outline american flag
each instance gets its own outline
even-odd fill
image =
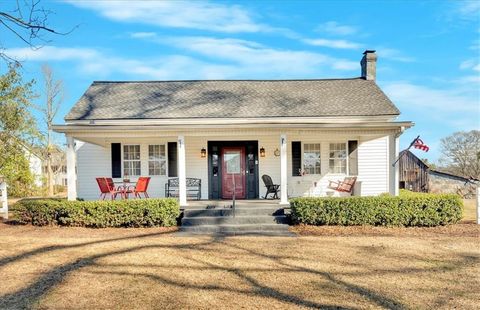
[[[428,152],[429,150],[429,148],[421,139],[417,138],[413,143],[413,147],[417,149],[419,149],[423,151]]]

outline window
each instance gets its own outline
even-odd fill
[[[346,174],[347,160],[347,154],[346,143],[330,143],[329,160],[329,172],[332,173],[337,173]]]
[[[303,160],[304,172],[307,174],[321,174],[321,160],[320,143],[315,143],[317,144],[304,144]]]
[[[123,156],[124,176],[140,176],[141,174],[140,148],[140,145],[124,145],[123,148],[124,153]]]
[[[149,168],[149,175],[166,175],[166,154],[165,145],[149,145],[149,162],[148,160]]]

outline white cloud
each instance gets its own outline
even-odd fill
[[[480,65],[478,60],[476,59],[470,59],[463,61],[460,65],[460,69],[465,70],[471,70],[480,72]]]
[[[332,48],[343,49],[355,49],[362,48],[361,44],[345,40],[335,40],[319,38],[320,39],[303,39],[302,41],[307,44],[316,46],[320,46]]]
[[[154,38],[156,37],[156,33],[152,32],[135,32],[130,34],[130,36],[133,38],[143,39],[148,38]]]
[[[148,59],[136,59],[121,57],[89,48],[69,48],[50,46],[45,46],[36,50],[28,48],[15,48],[6,50],[8,55],[22,61],[55,62],[73,62],[72,69],[76,69],[78,72],[92,76],[96,79],[112,79],[112,75],[119,73],[124,74],[133,79],[151,79],[166,80],[171,79],[220,78],[224,78],[228,77],[232,68],[225,66],[201,61],[190,57],[178,55],[169,55]]]
[[[421,85],[415,85],[409,82],[395,82],[384,85],[382,88],[392,101],[398,106],[402,113],[401,119],[412,121],[416,124],[402,136],[402,144],[406,147],[411,140],[418,135],[421,135],[424,140],[431,148],[430,153],[422,154],[432,160],[438,159],[439,154],[439,150],[437,145],[439,137],[450,135],[452,131],[479,129],[480,127],[479,117],[480,113],[480,100],[477,86],[469,81],[454,80],[449,82],[450,86],[442,88],[438,87],[429,87]]]
[[[346,25],[342,25],[334,21],[330,21],[319,25],[316,29],[316,31],[320,32],[324,32],[333,35],[351,35],[357,33],[358,30],[355,27]]]
[[[5,53],[10,57],[22,61],[28,60],[35,61],[52,61],[77,60],[86,60],[91,59],[98,56],[98,52],[96,50],[88,48],[61,48],[53,46],[45,46],[38,49],[27,48],[29,47],[21,48],[13,48],[5,50]]]
[[[478,1],[471,0],[469,1],[458,1],[456,2],[457,8],[457,12],[459,13],[461,17],[469,19],[474,19],[478,21],[478,17],[480,14],[480,2]]]
[[[263,78],[317,78],[328,73],[349,70],[359,70],[359,65],[355,62],[330,57],[322,54],[299,51],[272,49],[257,43],[243,40],[229,39],[218,39],[199,37],[188,37],[186,38],[161,38],[162,43],[173,43],[178,47],[194,53],[199,57],[171,54],[139,59],[118,56],[107,51],[101,51],[89,48],[66,48],[51,46],[46,46],[37,50],[26,48],[9,49],[10,55],[20,59],[30,61],[71,62],[71,67],[81,73],[99,79],[110,79],[120,72],[129,79],[156,79],[160,80],[177,79],[209,79],[250,78],[254,77]],[[152,38],[151,34],[147,36],[148,40]],[[139,34],[130,34],[135,37]]]
[[[467,90],[458,88],[448,89],[437,89],[419,85],[415,85],[407,82],[390,83],[382,88],[390,97],[395,102],[397,102],[405,108],[414,108],[419,110],[423,110],[430,114],[441,113],[447,120],[450,112],[459,112],[466,113],[479,112],[480,106],[478,95]],[[442,114],[446,112],[448,114]]]
[[[395,61],[404,62],[414,62],[415,58],[409,56],[405,56],[402,52],[396,49],[384,47],[379,47],[377,51],[378,56],[387,59]]]
[[[120,1],[116,0],[108,1],[79,1],[67,0],[66,2],[78,7],[93,10],[97,12],[101,15],[112,20],[124,22],[132,22],[148,24],[164,27],[183,28],[206,30],[230,33],[243,32],[253,32],[272,31],[273,29],[267,25],[255,22],[249,11],[237,5],[229,5],[204,1]]]
[[[359,70],[359,66],[357,62],[331,57],[323,54],[306,51],[279,49],[271,48],[251,41],[235,39],[220,39],[208,37],[184,37],[180,38],[159,38],[158,42],[163,43],[171,43],[176,46],[202,55],[213,59],[236,63],[240,70],[246,70],[252,73],[266,73],[279,75],[285,77],[290,75],[297,76],[304,74],[310,74],[324,72],[328,70]]]

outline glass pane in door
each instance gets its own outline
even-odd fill
[[[241,169],[241,163],[240,165],[241,155],[239,151],[227,151],[224,155],[224,160],[226,164],[226,173],[229,174],[239,174]]]

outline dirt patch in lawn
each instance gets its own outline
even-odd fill
[[[478,266],[480,255],[477,237],[470,233],[460,238],[454,226],[436,229],[402,230],[386,228],[364,228],[338,227],[334,231],[316,236],[282,237],[179,237],[169,229],[162,228],[142,229],[96,229],[18,226],[0,224],[0,308],[76,309],[81,308],[97,309],[194,308],[387,308],[475,308],[480,297],[476,289],[479,285]]]

